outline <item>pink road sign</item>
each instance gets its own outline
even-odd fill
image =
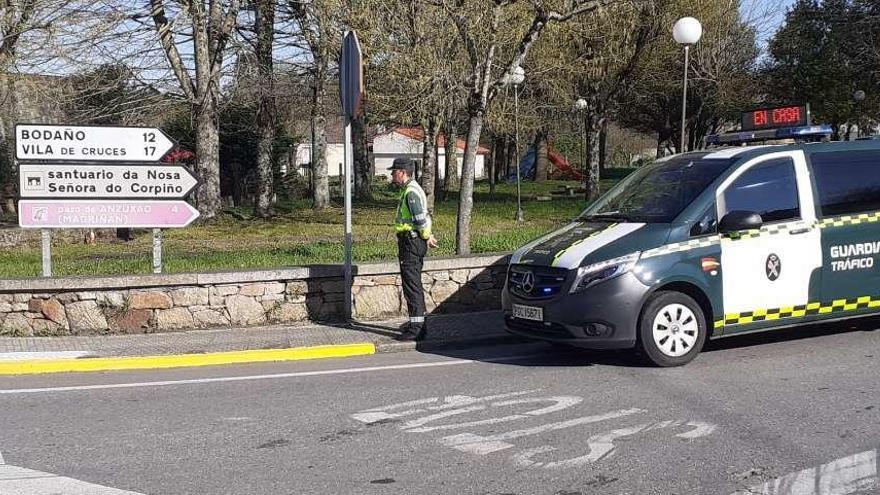
[[[23,228],[171,228],[187,226],[199,216],[199,212],[185,201],[179,200],[170,201],[106,200],[20,200],[19,205],[19,224]]]

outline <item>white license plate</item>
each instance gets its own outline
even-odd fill
[[[518,318],[536,321],[543,321],[543,308],[537,307],[526,306],[514,304],[512,308],[513,312],[513,317]]]

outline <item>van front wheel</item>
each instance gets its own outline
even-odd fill
[[[667,367],[684,365],[694,359],[704,344],[707,332],[704,313],[698,304],[690,297],[682,293],[669,291],[660,291],[651,296],[645,305],[639,324],[638,346],[644,356],[652,363],[658,366]]]

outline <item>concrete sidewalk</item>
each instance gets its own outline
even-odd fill
[[[316,358],[355,355],[418,349],[426,350],[517,341],[505,331],[501,312],[487,312],[432,316],[428,318],[429,331],[427,339],[421,343],[393,341],[405,319],[376,322],[360,322],[347,326],[343,324],[313,324],[301,326],[280,325],[147,334],[50,337],[0,337],[0,374],[13,374],[89,370],[138,369]],[[70,366],[70,361],[92,361],[89,368]],[[63,366],[38,366],[40,362],[68,362]],[[128,361],[128,365],[120,367],[113,364]],[[267,350],[295,351],[287,353],[271,352]]]

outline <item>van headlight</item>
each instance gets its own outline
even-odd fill
[[[636,265],[640,258],[641,252],[635,252],[624,256],[609,260],[585,266],[579,268],[575,281],[570,291],[572,294],[581,292],[594,285],[621,275],[629,271]]]

